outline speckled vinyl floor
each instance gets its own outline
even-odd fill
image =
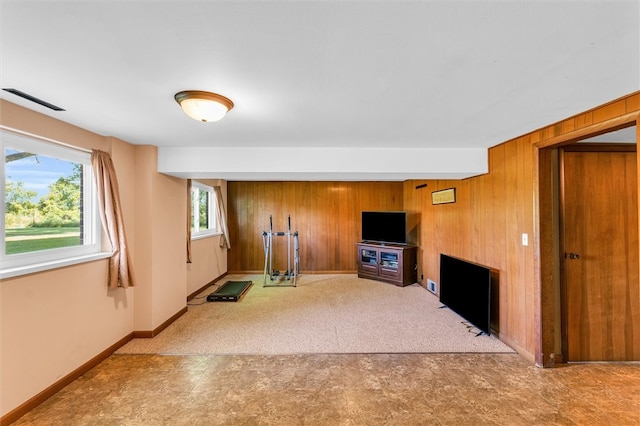
[[[420,425],[640,425],[640,363],[573,364],[552,369],[540,369],[514,354],[306,354],[302,355],[202,355],[180,356],[140,355],[113,355],[17,421],[16,425]]]

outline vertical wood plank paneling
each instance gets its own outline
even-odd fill
[[[503,289],[507,287],[506,274],[506,260],[504,256],[506,249],[506,210],[505,206],[508,193],[506,186],[505,145],[500,145],[490,151],[491,185],[490,205],[485,207],[491,212],[490,225],[490,245],[487,251],[489,258],[487,265],[497,271],[497,280],[494,281],[492,291],[493,296],[492,313],[492,325],[499,333],[503,333],[502,326],[505,322],[506,305],[508,301]]]
[[[438,263],[434,261],[434,257],[437,256],[437,251],[440,246],[436,240],[436,225],[431,202],[431,194],[437,183],[433,181],[428,183],[427,187],[416,193],[409,193],[405,192],[405,196],[411,197],[416,196],[420,198],[421,211],[419,219],[420,239],[420,251],[422,258],[422,269],[421,273],[424,277],[423,286],[430,279],[439,282],[439,267]]]
[[[497,269],[499,274],[498,302],[499,310],[497,322],[500,337],[531,358],[540,359],[541,344],[552,345],[555,337],[543,335],[553,332],[555,310],[546,308],[543,312],[540,306],[541,300],[547,301],[555,296],[535,294],[538,288],[550,289],[551,285],[538,286],[537,279],[549,279],[551,267],[543,268],[542,275],[536,271],[536,233],[541,229],[534,224],[538,218],[534,206],[538,176],[536,172],[538,164],[533,145],[626,114],[640,110],[640,92],[548,126],[524,136],[504,143],[489,150],[490,174],[461,181],[434,180],[425,182],[430,186],[422,194],[407,190],[410,186],[405,186],[405,207],[417,204],[414,199],[419,197],[421,202],[420,229],[422,267],[424,276],[439,281],[439,253],[445,253],[465,258]],[[454,205],[431,206],[431,191],[456,186],[458,199]],[[549,236],[545,234],[541,249],[545,254],[543,260],[548,261],[551,250]],[[521,240],[523,232],[529,235],[529,246],[523,246]],[[550,218],[540,218],[546,231]],[[537,329],[544,323],[544,330]],[[544,321],[539,317],[544,314]]]
[[[448,223],[450,227],[457,222],[458,226],[454,235],[455,237],[454,248],[455,256],[468,259],[471,252],[470,245],[473,214],[471,210],[471,202],[470,179],[459,183],[450,185],[456,187],[456,203],[460,203],[460,208],[469,212],[472,214],[468,215],[458,216],[455,204],[446,204],[441,207],[446,211]]]
[[[531,218],[528,211],[528,206],[531,195],[530,185],[531,181],[526,181],[531,169],[531,163],[525,163],[528,159],[527,152],[532,148],[525,145],[525,139],[521,137],[517,139],[516,143],[517,151],[517,173],[516,177],[517,181],[516,191],[517,207],[517,231],[508,237],[514,241],[514,245],[518,254],[518,263],[519,267],[516,283],[526,283],[528,278],[532,276],[531,271],[527,269],[529,254],[526,249],[522,244],[522,233],[528,233],[527,219]],[[526,314],[520,316],[518,323],[517,337],[519,341],[527,343],[527,326],[529,322],[527,318],[527,307],[528,301],[533,300],[530,293],[528,285],[524,285],[521,289],[516,289],[518,312]]]
[[[482,256],[484,252],[484,245],[481,240],[483,231],[481,230],[479,225],[483,216],[482,207],[482,194],[483,190],[482,183],[484,176],[481,176],[476,179],[472,179],[468,181],[469,189],[469,201],[470,221],[468,240],[468,253],[471,253],[474,257],[473,261],[478,263],[478,259],[476,256],[480,255]],[[471,260],[471,258],[467,257],[466,258]]]
[[[408,215],[407,231],[409,243],[418,246],[417,261],[417,277],[422,286],[426,286],[426,280],[424,280],[422,249],[421,222],[423,193],[431,189],[428,187],[415,188],[425,183],[424,181],[406,181],[404,184],[403,194],[413,194],[409,197],[405,196],[405,200],[403,201],[404,209]]]
[[[262,271],[264,263],[262,232],[269,229],[269,215],[273,216],[274,231],[287,231],[287,215],[291,215],[292,231],[298,231],[300,244],[301,272],[353,272],[357,271],[355,245],[360,239],[361,210],[403,210],[403,182],[229,182],[229,218],[230,236],[233,249],[228,253],[228,272]],[[274,242],[274,265],[277,269],[286,270],[286,238]]]
[[[488,266],[497,271],[499,280],[496,294],[498,309],[493,320],[494,326],[506,340],[529,350],[528,334],[533,333],[532,322],[525,315],[531,310],[529,297],[533,283],[532,261],[527,259],[528,254],[521,245],[521,234],[525,232],[532,236],[532,195],[529,191],[532,186],[532,151],[528,140],[519,140],[500,145],[490,150],[491,174],[460,181],[447,180],[427,181],[428,190],[421,192],[409,190],[415,182],[405,186],[405,207],[417,204],[416,198],[420,198],[420,232],[423,272],[424,276],[439,282],[439,253],[449,254]],[[456,188],[456,203],[432,206],[431,201],[431,192],[452,187]]]
[[[239,228],[241,225],[242,218],[241,213],[237,204],[232,204],[227,201],[227,216],[236,218],[233,222],[227,221],[228,230],[230,235],[239,235]],[[232,189],[228,187],[227,190],[227,200],[232,200],[236,198],[235,194],[238,187]],[[238,251],[239,249],[232,244],[232,250]],[[229,258],[227,264],[227,271],[229,267]],[[235,241],[229,241],[230,245]]]
[[[575,129],[578,129],[586,127],[592,124],[593,124],[593,116],[592,112],[586,112],[584,113],[579,115],[574,118],[574,125]]]
[[[354,244],[360,239],[360,210],[418,210],[421,275],[439,282],[439,254],[444,253],[473,260],[499,270],[499,336],[523,353],[540,360],[541,348],[537,338],[542,315],[551,316],[552,310],[541,311],[536,291],[535,251],[536,215],[534,204],[537,166],[532,146],[545,140],[585,128],[595,123],[640,110],[640,92],[580,114],[492,148],[489,152],[490,165],[489,174],[461,181],[447,180],[396,182],[343,182],[339,183],[287,182],[286,196],[280,198],[283,215],[288,208],[301,236],[302,271],[356,271]],[[262,248],[261,233],[268,225],[268,211],[275,211],[273,192],[277,182],[229,182],[229,223],[233,249],[229,252],[228,271],[262,270]],[[458,201],[454,204],[432,206],[430,192],[456,186]],[[553,318],[545,318],[545,330],[553,331]],[[529,234],[529,247],[521,244],[521,233]],[[416,191],[415,184],[428,183],[428,188]],[[553,342],[553,338],[542,335],[541,342]]]
[[[485,225],[490,222],[491,208],[491,200],[488,196],[491,189],[490,183],[491,179],[489,175],[484,175],[469,181],[470,188],[471,204],[470,208],[473,213],[472,234],[473,239],[469,245],[469,256],[474,257],[476,261],[484,264],[490,267],[489,246],[491,235],[491,229]]]
[[[251,200],[243,200],[247,210],[246,213],[244,226],[240,228],[242,241],[241,246],[245,252],[245,259],[251,259],[256,257],[257,253],[256,247],[252,242],[259,236],[255,234],[259,232],[256,225],[264,222],[257,217],[257,213],[262,211],[259,204],[260,200],[261,199]],[[245,191],[250,189],[254,191],[260,191],[264,189],[261,186],[248,182],[243,186]]]
[[[525,283],[525,290],[526,294],[524,302],[525,314],[527,320],[523,321],[525,325],[525,335],[526,343],[524,347],[534,349],[537,343],[536,321],[532,320],[536,318],[536,309],[539,309],[539,299],[536,294],[535,269],[535,237],[534,208],[535,180],[537,176],[535,172],[535,166],[536,158],[534,154],[534,149],[528,137],[523,137],[523,144],[524,155],[523,168],[524,173],[523,186],[523,206],[525,213],[522,219],[521,230],[528,235],[528,246],[521,246],[521,250],[525,253],[525,267],[521,277],[521,282]],[[537,300],[537,304],[533,302]]]
[[[517,290],[519,270],[519,262],[518,249],[513,236],[517,234],[518,226],[517,172],[518,172],[517,163],[517,142],[511,142],[505,145],[505,156],[506,160],[505,169],[505,185],[507,189],[507,196],[505,201],[506,207],[506,219],[505,240],[506,252],[505,254],[507,266],[506,271],[506,281],[504,285],[505,297],[510,308],[506,310],[506,320],[504,326],[501,323],[501,330],[504,328],[507,335],[512,336],[514,341],[519,341],[517,331],[520,318],[517,301],[518,292]]]
[[[312,270],[319,269],[328,264],[328,257],[329,237],[328,233],[335,221],[335,215],[331,213],[328,207],[330,203],[326,188],[326,182],[317,182],[314,186],[315,198],[314,196],[313,226],[315,230],[315,235],[318,239],[316,246],[316,254],[315,259],[317,263]]]
[[[297,214],[295,220],[296,225],[295,230],[299,235],[299,242],[301,243],[300,252],[300,266],[301,270],[307,270],[310,268],[311,254],[312,247],[305,242],[311,241],[311,232],[308,223],[309,214],[312,210],[310,204],[304,201],[298,204]],[[303,182],[293,185],[294,189],[293,192],[294,196],[293,200],[306,200],[308,197],[308,183]],[[252,194],[242,194],[246,197],[250,197]]]
[[[528,246],[520,248],[526,253],[525,273],[524,272],[527,295],[525,303],[527,319],[526,324],[526,343],[523,347],[534,349],[538,343],[537,326],[536,318],[540,311],[540,306],[539,289],[536,279],[537,274],[536,267],[536,260],[537,252],[536,247],[537,235],[536,237],[537,227],[534,219],[536,216],[534,195],[537,194],[536,188],[537,170],[536,172],[537,158],[534,148],[529,137],[524,137],[525,159],[523,166],[525,169],[525,175],[524,186],[525,196],[524,200],[525,206],[525,213],[522,226],[528,237]]]
[[[635,95],[630,96],[626,98],[626,112],[640,110],[640,93],[636,93]]]
[[[593,122],[597,123],[614,118],[621,115],[624,115],[626,110],[626,103],[624,99],[618,101],[610,103],[604,106],[593,111]]]
[[[566,120],[562,122],[562,125],[563,129],[562,133],[567,133],[572,131],[575,130],[575,120]]]
[[[357,190],[354,185],[343,182],[338,183],[339,211],[339,220],[342,226],[338,228],[339,237],[340,262],[338,265],[338,270],[343,271],[349,271],[357,255],[352,249],[350,241],[361,241],[361,230],[359,224],[360,211],[358,210],[356,205],[352,200],[357,198]]]

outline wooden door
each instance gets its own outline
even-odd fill
[[[569,361],[603,361],[640,360],[640,301],[638,271],[638,250],[637,165],[635,152],[569,152],[568,147],[562,154],[563,174],[563,209],[564,293],[565,351]]]

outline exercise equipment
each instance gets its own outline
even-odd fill
[[[206,297],[207,302],[222,301],[238,301],[248,290],[252,286],[252,281],[227,281],[214,292],[210,294]]]
[[[270,215],[270,228],[269,232],[265,231],[262,233],[265,258],[264,271],[264,280],[263,287],[296,286],[299,272],[299,255],[298,232],[291,232],[291,219],[288,215],[288,230],[285,232],[273,232],[273,219]],[[282,273],[278,270],[274,269],[273,262],[273,247],[274,237],[286,237],[287,243],[287,269]],[[267,277],[271,278],[267,284]]]

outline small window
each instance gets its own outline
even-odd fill
[[[192,182],[191,196],[192,208],[191,223],[192,239],[215,234],[219,234],[219,231],[216,220],[216,200],[213,188],[196,181]]]
[[[0,144],[4,156],[2,178],[4,211],[2,233],[2,270],[53,262],[100,252],[100,230],[90,158],[90,153],[32,138],[7,132],[0,132]]]

